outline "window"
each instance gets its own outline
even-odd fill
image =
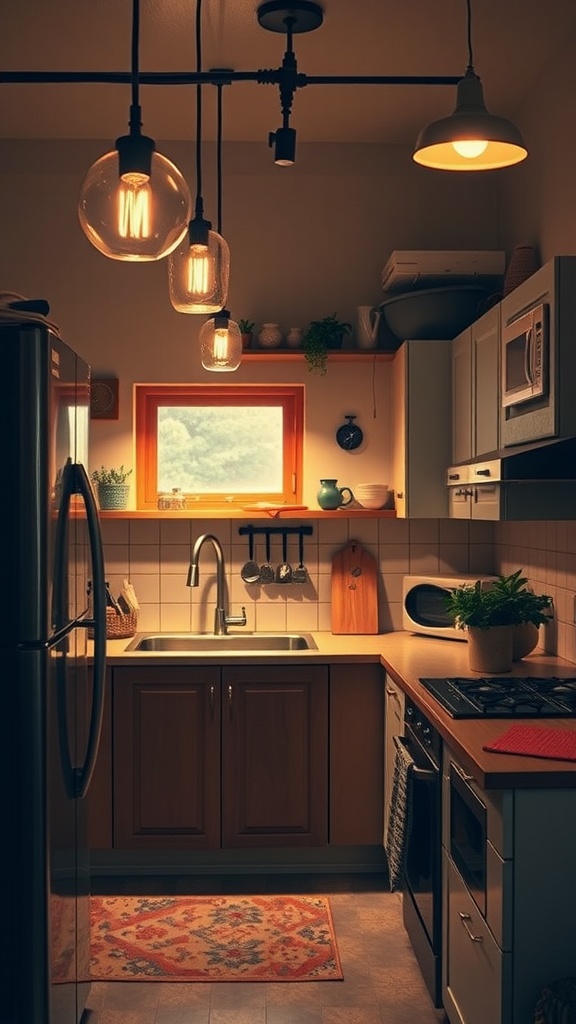
[[[157,508],[159,493],[178,488],[185,494],[187,507],[241,506],[259,501],[294,504],[301,503],[304,385],[163,385],[135,384],[137,495],[138,508]]]

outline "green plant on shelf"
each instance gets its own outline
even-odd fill
[[[335,313],[318,320],[311,321],[303,337],[302,345],[305,358],[310,372],[322,374],[326,373],[328,350],[340,348],[345,335],[351,333],[351,323],[339,320]]]
[[[508,576],[501,575],[485,590],[479,580],[473,584],[466,584],[451,590],[445,599],[446,608],[457,628],[477,627],[484,629],[500,625],[519,625],[529,623],[539,626],[547,623],[552,616],[552,598],[548,595],[538,595],[530,588],[527,577],[522,576],[523,569],[519,569]]]

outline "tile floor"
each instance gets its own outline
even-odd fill
[[[382,875],[270,875],[227,878],[201,877],[95,879],[92,889],[95,894],[112,894],[305,892],[329,895],[344,975],[344,981],[285,983],[180,983],[138,982],[94,983],[82,1024],[449,1024],[443,1012],[433,1008],[401,922],[401,896],[389,893]]]

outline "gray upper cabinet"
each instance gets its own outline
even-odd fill
[[[499,307],[495,306],[457,337],[452,344],[452,462],[457,464],[495,452],[499,446],[499,368],[500,324]]]

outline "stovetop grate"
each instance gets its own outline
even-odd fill
[[[576,714],[576,677],[472,677],[421,678],[420,682],[454,718],[479,718],[483,717],[506,718],[570,717]]]

